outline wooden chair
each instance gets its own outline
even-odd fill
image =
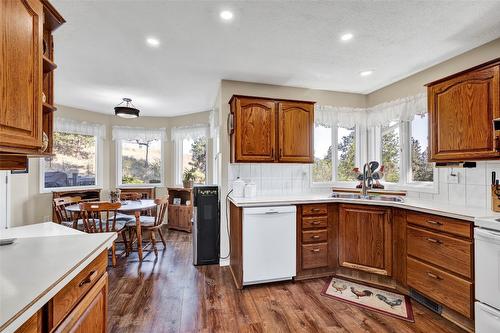
[[[77,196],[75,197],[61,197],[53,199],[53,207],[54,209],[56,222],[63,225],[77,229],[83,230],[83,220],[79,219],[75,213],[70,212],[66,210],[66,207],[71,205],[81,203],[81,197]]]
[[[142,199],[142,195],[140,193],[134,192],[125,192],[120,194],[120,200],[128,200],[135,201],[140,200]]]
[[[127,257],[129,253],[128,244],[125,229],[126,231],[126,221],[117,221],[117,209],[121,207],[121,203],[101,202],[89,202],[87,203],[80,203],[85,229],[86,232],[91,233],[114,232],[121,236],[125,245],[125,250]],[[116,254],[115,243],[114,241],[111,249],[112,255],[112,264],[114,268],[116,264]]]
[[[165,249],[166,245],[166,242],[163,234],[161,228],[166,213],[168,208],[168,196],[163,196],[165,197],[154,199],[156,206],[153,211],[154,212],[153,216],[140,216],[142,234],[145,235],[146,231],[150,233],[150,241],[156,257],[158,253],[156,246],[156,238],[155,233],[157,232]],[[133,240],[137,232],[136,227],[136,222],[128,222],[127,226],[129,229],[130,246],[132,247]],[[138,244],[138,246],[142,246],[142,244]]]

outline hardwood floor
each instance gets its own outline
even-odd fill
[[[327,279],[317,279],[300,282],[285,282],[248,287],[240,291],[235,288],[229,268],[212,265],[196,267],[192,265],[191,234],[174,231],[166,231],[167,249],[159,251],[159,256],[156,261],[153,253],[147,255],[141,266],[137,260],[137,253],[133,253],[129,258],[121,257],[115,268],[109,268],[109,313],[108,324],[109,332],[146,332],[151,333],[174,332],[339,332],[385,332],[404,333],[408,332],[439,333],[464,332],[458,327],[413,301],[415,323],[410,323],[321,296],[320,292]]]

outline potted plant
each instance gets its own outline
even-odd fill
[[[195,172],[196,172],[195,168],[185,168],[183,174],[183,184],[184,188],[192,188],[195,178]]]

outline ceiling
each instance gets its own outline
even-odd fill
[[[122,97],[130,97],[144,116],[172,116],[209,110],[213,105],[220,80],[227,79],[320,89],[364,93],[368,93],[473,48],[500,37],[500,1],[342,1],[324,2],[240,1],[226,2],[204,1],[74,1],[52,0],[68,22],[55,33],[56,58],[59,68],[56,73],[56,100],[60,104],[111,114]],[[222,22],[218,12],[227,8],[235,14],[231,22]],[[156,49],[147,45],[145,39],[151,36],[158,38],[161,43]],[[355,37],[348,42],[340,42],[340,35],[350,31]],[[373,70],[373,75],[360,77],[360,71]]]

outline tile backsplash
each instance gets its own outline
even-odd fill
[[[408,190],[408,197],[426,200],[432,200],[473,207],[491,208],[491,172],[495,171],[500,179],[500,161],[492,162],[477,162],[477,167],[465,169],[457,168],[438,168],[437,193],[431,193]],[[296,194],[307,192],[327,192],[330,188],[323,188],[311,187],[310,180],[310,164],[282,164],[248,163],[246,164],[230,164],[228,172],[230,183],[238,177],[247,182],[253,181],[257,186],[257,195],[281,195],[285,193]],[[458,183],[448,183],[448,175],[452,172],[458,175]]]

